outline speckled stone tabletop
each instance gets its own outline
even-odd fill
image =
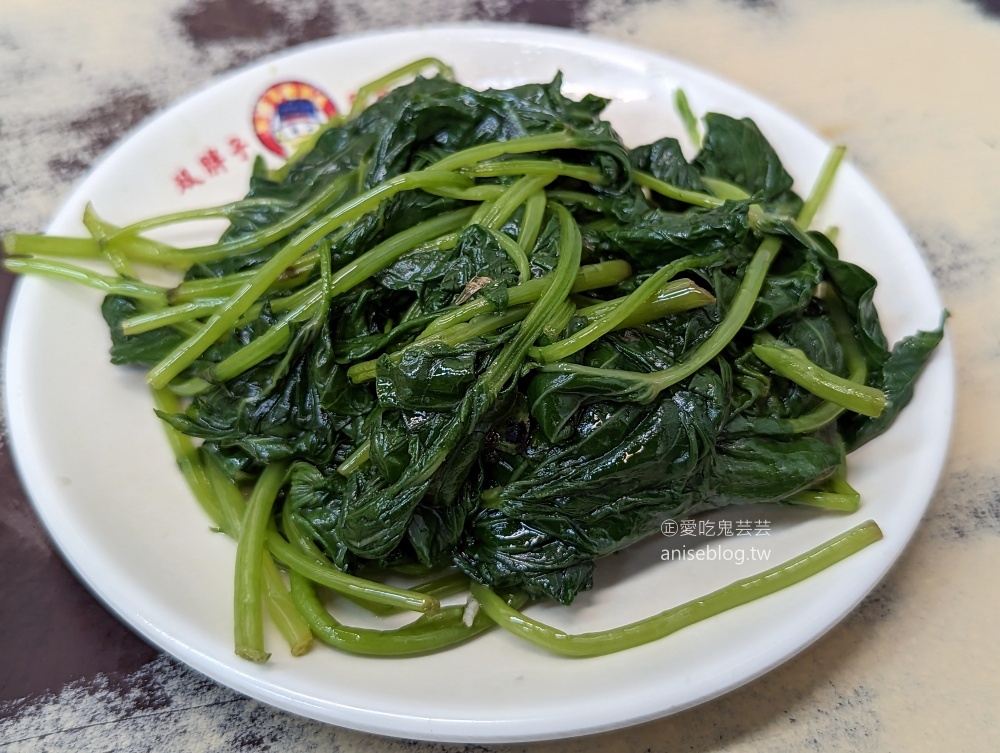
[[[922,527],[890,575],[847,619],[805,652],[762,678],[713,702],[660,721],[584,739],[520,746],[511,749],[611,751],[1000,751],[1000,598],[1000,400],[997,385],[1000,261],[1000,140],[1000,8],[995,0],[844,0],[834,3],[787,0],[197,0],[0,0],[0,230],[40,231],[76,178],[137,122],[224,71],[301,42],[382,27],[460,20],[516,21],[578,28],[673,55],[735,81],[785,109],[828,138],[840,141],[902,216],[929,261],[952,316],[949,327],[958,366],[959,393],[950,460]],[[237,695],[164,656],[131,633],[79,584],[49,543],[24,496],[3,438],[0,464],[0,750],[21,751],[463,750],[467,748],[390,740],[305,720]],[[0,274],[0,303],[6,303],[12,279]]]

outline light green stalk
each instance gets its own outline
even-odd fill
[[[709,594],[664,611],[654,616],[616,628],[590,633],[570,634],[529,617],[511,606],[485,586],[472,582],[471,591],[485,613],[506,630],[538,646],[565,656],[584,657],[604,655],[631,648],[657,640],[708,618],[776,592],[802,581],[839,562],[882,538],[882,532],[874,521],[867,521],[799,556],[759,574],[742,579]]]

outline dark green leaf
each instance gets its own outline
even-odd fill
[[[869,384],[879,387],[885,392],[888,404],[882,414],[875,419],[854,414],[846,414],[841,420],[848,450],[852,451],[878,436],[891,426],[900,413],[912,399],[917,378],[943,338],[943,321],[942,326],[932,331],[919,331],[915,334],[904,338],[896,345],[878,373],[869,380]]]

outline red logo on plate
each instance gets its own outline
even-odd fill
[[[287,157],[295,150],[296,146],[318,130],[337,112],[336,106],[326,94],[314,86],[296,81],[274,84],[258,99],[253,112],[253,125],[258,138],[267,149],[280,156]]]

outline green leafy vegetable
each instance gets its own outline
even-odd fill
[[[265,603],[296,653],[306,650],[310,630],[325,643],[362,654],[397,655],[431,651],[466,640],[496,624],[559,652],[587,656],[636,645],[801,579],[880,537],[869,523],[787,564],[644,622],[597,635],[567,636],[517,612],[530,599],[552,598],[567,604],[591,585],[595,562],[657,531],[662,522],[726,506],[791,504],[853,511],[860,499],[847,482],[845,453],[884,432],[912,397],[916,379],[944,332],[919,332],[889,349],[873,303],[876,280],[861,267],[840,259],[832,238],[808,228],[843,155],[836,149],[804,202],[774,148],[753,121],[710,112],[700,126],[681,92],[676,101],[698,154],[690,161],[672,136],[628,150],[601,115],[607,101],[590,95],[575,101],[561,94],[561,80],[481,92],[452,81],[447,65],[427,58],[363,88],[351,113],[331,120],[276,171],[257,165],[245,198],[221,206],[173,213],[117,228],[87,208],[88,240],[12,235],[6,239],[8,270],[72,279],[103,292],[113,363],[145,368],[181,470],[218,527],[237,539],[236,650],[250,660],[266,660],[262,624]],[[389,631],[347,627],[328,614],[318,585],[384,613],[402,608],[423,613],[411,625]],[[218,216],[231,223],[219,240],[194,248],[176,248],[145,236],[152,228]],[[380,583],[373,576],[386,572],[445,573],[409,590]],[[169,289],[138,279],[149,264],[182,273]],[[472,580],[470,607],[441,606],[439,600]],[[72,263],[73,258],[106,259],[113,271],[103,275]],[[289,571],[290,592],[275,562]]]

